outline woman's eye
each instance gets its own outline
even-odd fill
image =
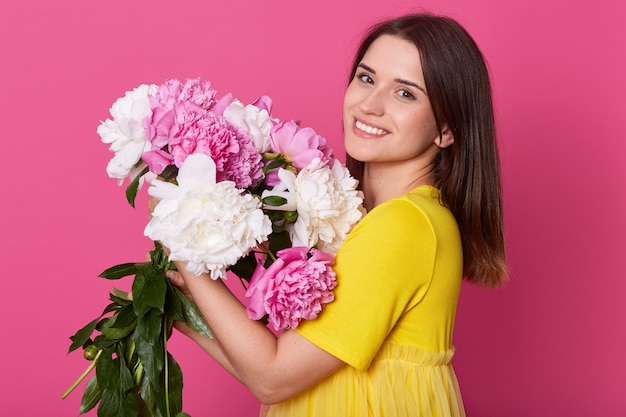
[[[373,79],[367,74],[359,74],[358,77],[360,80],[361,81],[368,84],[373,84]]]
[[[398,96],[399,94],[402,98],[409,99],[415,99],[415,96],[409,91],[404,89],[400,89],[398,92]]]

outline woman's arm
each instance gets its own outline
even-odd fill
[[[278,338],[262,323],[248,318],[244,307],[221,280],[213,280],[207,275],[196,276],[185,270],[185,263],[177,262],[176,265],[179,272],[172,276],[172,284],[179,286],[184,286],[194,300],[216,339],[208,339],[192,332],[181,329],[195,341],[211,356],[230,373],[248,387],[263,404],[271,404],[285,400],[303,391],[333,373],[345,364],[339,359],[326,352],[292,330],[286,330]]]
[[[174,326],[177,330],[191,339],[195,342],[228,372],[241,382],[243,382],[224,354],[223,349],[215,338],[211,339],[198,333],[182,322],[175,322]]]

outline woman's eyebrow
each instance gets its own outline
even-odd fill
[[[424,87],[421,86],[414,82],[407,80],[399,78],[395,78],[394,81],[395,82],[399,83],[416,88],[423,92],[426,95],[428,95]],[[357,66],[375,75],[376,71],[372,68],[365,64],[361,63]]]
[[[414,82],[411,81],[398,78],[395,78],[394,80],[395,82],[410,86],[411,86],[418,89],[424,93],[426,96],[427,94],[426,89],[422,87]]]
[[[365,64],[361,63],[359,63],[358,67],[365,69],[365,70],[374,74],[376,74],[376,71],[370,67]]]

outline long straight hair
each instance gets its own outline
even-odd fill
[[[507,278],[505,256],[500,171],[495,131],[491,88],[488,71],[482,54],[474,41],[464,28],[448,17],[422,13],[403,16],[382,22],[372,27],[367,33],[356,53],[350,76],[350,81],[354,78],[358,65],[372,43],[382,35],[391,35],[408,41],[416,46],[420,54],[425,85],[440,134],[444,126],[451,130],[454,140],[452,145],[441,149],[435,160],[433,174],[434,184],[440,191],[442,204],[449,208],[457,221],[462,239],[464,262],[464,277],[470,282],[494,288]],[[362,180],[364,163],[346,155],[347,167],[357,179]]]

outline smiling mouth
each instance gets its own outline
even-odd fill
[[[356,119],[355,123],[355,127],[360,130],[368,134],[377,136],[381,136],[386,134],[390,132],[383,129],[373,127],[366,124]]]

